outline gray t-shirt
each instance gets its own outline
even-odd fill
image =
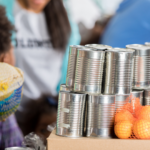
[[[46,24],[46,20],[43,12],[37,14],[35,13],[29,12],[21,8],[21,7],[16,0],[15,4],[14,9],[15,22],[15,26],[17,30],[16,37],[16,45],[15,50],[16,62],[16,66],[22,69],[23,70],[25,79],[23,96],[22,105],[26,103],[28,101],[26,100],[34,99],[38,99],[42,94],[46,94],[54,96],[58,95],[56,89],[61,76],[61,70],[63,55],[65,55],[61,52],[54,49],[53,49],[48,31]]]

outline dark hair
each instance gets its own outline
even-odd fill
[[[65,50],[70,37],[71,29],[69,21],[66,10],[65,9],[62,0],[50,0],[44,9],[48,31],[51,38],[51,41],[54,48],[60,50]],[[28,6],[27,0],[17,0],[22,4],[23,4],[26,9]]]
[[[15,30],[13,25],[11,24],[6,15],[6,12],[4,7],[0,5],[0,54],[4,53],[8,51],[9,51],[9,50],[11,46],[11,36],[13,31]]]
[[[67,14],[65,8],[64,8],[62,0],[51,0],[47,5],[44,10],[45,15],[47,23],[48,31],[50,35],[53,47],[57,49],[61,49],[61,50],[66,48],[70,35],[71,31],[71,29]]]

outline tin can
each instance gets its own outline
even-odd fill
[[[74,84],[75,74],[76,63],[77,55],[77,50],[79,47],[80,49],[85,47],[84,46],[78,45],[71,45],[69,51],[68,67],[67,70],[66,85],[68,87],[69,87],[73,88]]]
[[[106,65],[105,78],[104,83],[105,81],[104,88],[104,94],[114,94],[121,95],[130,94],[132,87],[132,77],[133,59],[133,55],[134,51],[132,50],[121,49],[117,50],[118,49],[111,49],[113,50],[108,50],[106,53]]]
[[[83,136],[84,128],[84,116],[85,106],[86,94],[69,93],[67,92],[60,92],[59,95],[58,110],[57,117],[56,134],[60,136],[70,137],[74,138],[81,137]]]
[[[87,132],[86,136],[89,137],[110,138],[114,134],[112,133],[114,120],[115,110],[115,95],[89,95],[88,98],[88,103],[87,120]]]
[[[97,51],[93,49],[89,49],[85,48],[86,49],[78,49],[77,56],[77,62],[76,66],[75,79],[74,90],[75,92],[92,93],[97,93],[97,94],[101,93],[102,84],[103,70],[104,63],[105,57],[105,52],[103,51]]]
[[[134,67],[133,84],[133,88],[136,89],[146,89],[150,87],[150,46],[143,45],[137,44],[131,44],[133,45],[128,45],[125,47],[131,48],[135,50],[134,63]]]

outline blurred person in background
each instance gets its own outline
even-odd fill
[[[28,120],[30,120],[32,115],[33,107],[31,100],[36,100],[43,95],[49,95],[49,103],[56,105],[56,103],[52,97],[56,97],[58,94],[60,84],[65,83],[67,70],[68,56],[69,45],[78,45],[80,42],[80,37],[79,33],[78,28],[70,19],[69,21],[67,14],[63,5],[62,0],[0,0],[0,4],[4,5],[7,10],[7,14],[10,19],[14,24],[17,30],[17,32],[15,36],[16,42],[15,46],[16,66],[20,68],[24,71],[25,80],[24,87],[23,99],[20,107],[16,114],[18,122],[22,130],[25,135],[27,134],[26,129],[28,125]]]
[[[103,44],[109,45],[113,47],[124,47],[128,44],[143,44],[146,42],[150,41],[150,0],[124,0],[121,4],[115,15],[111,20],[105,30],[102,37],[101,42]]]
[[[14,26],[10,23],[6,16],[4,7],[0,6],[0,62],[4,62],[9,64],[14,66],[15,62],[13,51],[13,47],[11,44],[11,35],[14,30]],[[3,150],[7,147],[22,146],[23,136],[20,129],[19,128],[14,115],[12,115],[7,118],[7,119],[2,122],[0,120],[0,150]]]

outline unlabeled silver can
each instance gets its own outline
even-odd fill
[[[105,75],[104,94],[118,94],[116,95],[125,94],[130,94],[132,87],[132,77],[133,59],[133,55],[134,51],[133,50],[119,49],[114,49],[106,51],[106,66]]]
[[[59,95],[58,110],[57,117],[56,134],[62,136],[70,137],[74,138],[81,137],[83,136],[84,128],[84,116],[85,106],[86,94],[69,93],[67,92],[60,92]]]
[[[105,52],[103,51],[98,51],[89,49],[85,48],[87,49],[78,49],[77,60],[76,67],[75,78],[74,91],[76,92],[91,93],[95,93],[100,94],[101,92],[102,82],[103,72],[103,68],[105,57]]]
[[[113,131],[114,118],[115,112],[115,95],[89,95],[88,98],[88,102],[87,119],[87,131],[86,136],[88,137],[111,138],[113,134],[112,130]]]
[[[104,51],[107,50],[112,49],[112,47],[107,45],[97,44],[88,44],[84,46],[91,48],[95,48],[95,49]]]
[[[144,105],[150,105],[150,89],[145,89],[144,92]]]
[[[61,84],[60,87],[60,91],[63,92],[70,92],[74,90],[70,87],[67,87],[66,84]]]
[[[131,44],[133,45],[128,45],[125,47],[131,48],[135,50],[134,63],[134,67],[133,84],[133,88],[136,89],[145,89],[150,87],[150,46],[143,45],[137,44]]]
[[[77,45],[71,45],[69,51],[68,67],[67,70],[66,85],[68,87],[72,87],[72,89],[74,85],[75,73],[76,64],[77,54],[77,50],[78,48],[82,48],[85,46]]]
[[[130,102],[130,94],[126,94],[128,95],[116,95],[116,101],[115,106],[116,112],[117,112],[121,111],[123,107],[125,104]]]

